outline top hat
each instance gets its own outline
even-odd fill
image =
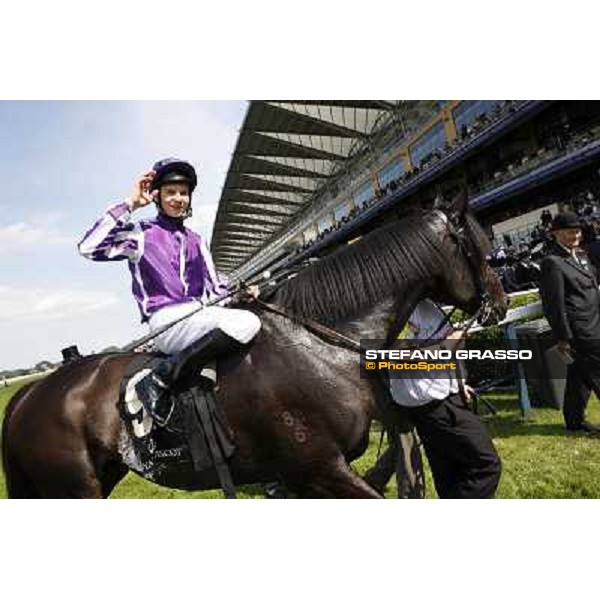
[[[63,364],[64,364],[78,360],[81,356],[76,345],[73,345],[68,347],[61,350],[62,355],[63,359]]]
[[[551,231],[554,231],[562,229],[570,229],[581,228],[582,226],[581,222],[579,218],[576,214],[569,212],[564,212],[556,215],[552,221],[550,228]]]

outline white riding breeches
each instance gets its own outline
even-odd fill
[[[215,306],[209,306],[174,325],[155,338],[155,342],[160,351],[167,354],[173,354],[179,352],[214,329],[218,328],[241,343],[247,343],[257,334],[261,326],[260,319],[251,311]],[[196,310],[202,305],[198,302],[185,302],[187,303],[168,306],[157,311],[150,317],[149,324],[151,333],[172,322]]]

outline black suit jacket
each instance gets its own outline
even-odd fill
[[[576,346],[580,343],[596,341],[600,344],[600,296],[596,271],[584,252],[578,253],[582,265],[563,248],[554,242],[551,247],[551,253],[542,260],[539,288],[545,315],[557,340],[569,340]]]

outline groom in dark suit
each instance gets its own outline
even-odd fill
[[[554,238],[549,254],[542,262],[539,288],[545,315],[558,342],[558,349],[569,363],[563,408],[564,417],[567,430],[600,433],[600,428],[585,421],[585,410],[592,389],[600,399],[600,296],[597,273],[587,256],[579,247],[582,235],[582,228],[578,216],[572,213],[561,213],[552,220],[551,230]]]

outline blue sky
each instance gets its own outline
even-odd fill
[[[145,333],[129,290],[129,273],[124,262],[94,263],[79,257],[76,242],[110,204],[119,201],[129,194],[137,176],[149,169],[155,160],[168,156],[179,156],[192,162],[199,172],[200,182],[193,199],[194,215],[186,224],[204,235],[210,236],[221,190],[247,106],[244,101],[126,102],[0,102],[0,183],[2,187],[0,221],[0,370],[32,366],[42,360],[60,361],[60,348],[76,343],[83,353],[98,351],[109,345],[121,345]],[[149,207],[136,213],[136,218],[150,218],[156,209]]]

